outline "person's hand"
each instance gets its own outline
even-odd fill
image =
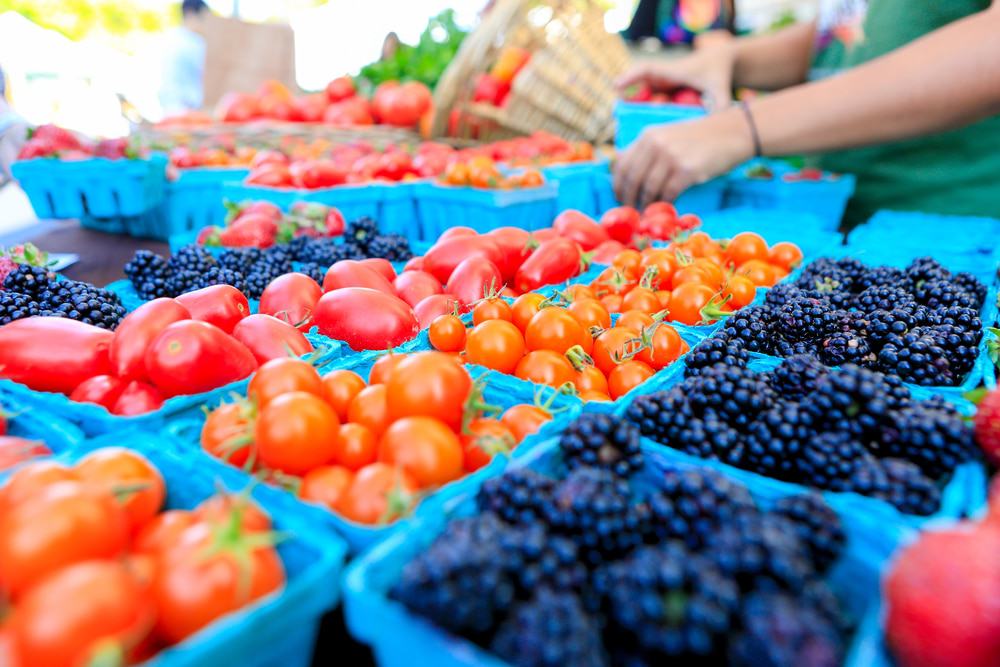
[[[727,172],[734,167],[752,157],[754,151],[752,134],[741,110],[735,107],[723,112],[692,121],[647,127],[632,145],[617,157],[613,170],[615,196],[624,204],[642,208],[654,201],[672,201],[686,189]]]
[[[728,107],[732,100],[732,83],[734,64],[734,53],[730,46],[726,44],[698,50],[690,55],[674,60],[663,61],[657,60],[637,62],[615,82],[620,91],[636,84],[646,83],[654,92],[668,92],[680,87],[688,87],[698,90],[702,95],[704,105],[710,110],[719,110]]]

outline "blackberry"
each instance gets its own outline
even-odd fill
[[[174,274],[177,274],[184,271],[188,271],[200,274],[206,273],[209,269],[217,265],[215,258],[207,250],[197,245],[191,244],[181,248],[168,260],[167,265],[168,270]]]
[[[791,342],[783,340],[777,340],[775,343],[775,354],[780,357],[799,356],[803,355],[810,356],[819,356],[819,345],[822,340],[815,340]]]
[[[293,270],[293,263],[295,259],[295,253],[289,249],[286,245],[276,245],[263,251],[261,259],[257,261],[250,270],[262,270],[262,265],[269,267],[276,277]]]
[[[868,315],[869,326],[868,331],[869,343],[878,349],[894,336],[902,336],[917,325],[913,312],[901,309],[894,309],[890,311],[884,310],[876,310]]]
[[[914,289],[919,289],[925,283],[937,280],[947,280],[951,278],[951,273],[938,262],[930,257],[927,256],[914,259],[906,268],[905,271],[906,276],[910,281]]]
[[[397,234],[378,235],[372,239],[368,245],[367,252],[370,257],[383,258],[393,262],[406,261],[410,259],[413,255],[408,240],[404,236]]]
[[[924,386],[954,386],[960,384],[975,365],[979,345],[982,335],[981,331],[967,331],[953,325],[940,325],[931,327],[917,327],[901,336],[890,336],[877,357],[880,371],[897,375],[905,381]]]
[[[914,298],[907,290],[893,286],[872,286],[857,295],[854,304],[861,312],[868,313],[878,310],[891,310],[897,307],[912,304]]]
[[[477,497],[478,505],[481,511],[491,512],[513,524],[529,524],[544,517],[546,504],[555,485],[555,481],[550,478],[526,468],[515,468],[498,477],[485,481],[481,487]]]
[[[975,459],[977,450],[972,428],[955,409],[931,409],[924,403],[918,403],[911,407],[895,412],[883,426],[878,451],[879,456],[904,459],[917,465],[923,473],[934,479],[938,479],[950,473],[962,463]]]
[[[602,587],[607,593],[611,636],[650,664],[662,664],[670,658],[720,658],[739,604],[739,594],[735,583],[702,555],[690,552],[677,542],[644,548],[634,553],[633,557],[609,567]]]
[[[117,295],[84,282],[67,280],[53,283],[38,295],[37,304],[40,314],[62,316],[109,330],[114,330],[125,316],[126,312]]]
[[[987,293],[987,288],[979,279],[972,274],[967,272],[961,272],[953,275],[951,281],[957,288],[972,296],[977,308],[982,305],[985,301]]]
[[[32,298],[26,295],[6,290],[0,291],[0,326],[4,325],[16,320],[39,315],[40,311],[37,305]]]
[[[692,468],[683,470],[667,470],[657,487],[643,502],[648,509],[649,520],[645,530],[646,542],[655,544],[672,540],[680,540],[693,549],[701,549],[720,526],[729,523],[738,515],[757,512],[756,505],[745,487],[721,474],[706,468]]]
[[[171,272],[166,259],[148,250],[138,250],[124,268],[124,273],[142,299],[147,300],[168,296],[175,296],[168,290],[167,282]]]
[[[234,287],[243,292],[247,292],[247,281],[242,273],[237,271],[216,266],[211,268],[204,274],[200,276],[197,282],[193,285],[193,289],[199,289],[216,285],[229,285]]]
[[[819,434],[805,445],[800,456],[795,461],[801,483],[816,488],[837,491],[853,490],[853,485],[859,471],[873,462],[873,458],[866,448],[850,434],[841,432],[827,432]]]
[[[731,639],[728,654],[728,664],[735,667],[836,667],[843,662],[845,648],[836,628],[824,615],[795,597],[779,592],[758,592],[748,597],[743,603],[740,615],[741,631]]]
[[[304,263],[299,266],[298,272],[308,276],[321,285],[324,279],[328,269],[327,265],[312,263]]]
[[[939,324],[944,324],[953,326],[966,331],[976,331],[982,329],[982,320],[978,310],[972,308],[955,306],[939,309],[937,313]]]
[[[633,423],[600,413],[587,413],[579,417],[566,428],[560,438],[559,445],[566,463],[570,470],[580,467],[589,466],[605,468],[622,477],[627,477],[639,471],[643,465],[643,457],[640,447],[640,431]]]
[[[704,369],[719,364],[727,366],[746,366],[749,360],[749,355],[741,341],[730,340],[728,336],[719,335],[707,339],[699,343],[690,351],[685,360],[685,376],[690,377],[698,374]]]
[[[637,425],[643,435],[663,444],[700,458],[728,460],[740,441],[740,434],[714,412],[701,415],[695,415],[682,388],[676,387],[668,391],[638,396],[627,409],[625,418]]]
[[[867,267],[856,259],[850,258],[835,259],[827,258],[820,258],[806,266],[795,284],[805,289],[814,290],[819,290],[830,293],[836,291],[850,292],[854,290],[855,283],[862,279],[867,271]]]
[[[775,309],[779,308],[794,300],[802,299],[807,291],[798,285],[791,283],[780,283],[767,291],[765,297],[765,304]]]
[[[359,260],[366,259],[367,255],[364,248],[356,243],[352,242],[345,242],[335,247],[333,258],[331,264],[344,259]]]
[[[218,257],[217,261],[220,267],[241,273],[246,274],[262,255],[262,250],[255,248],[236,248],[223,251]]]
[[[736,340],[747,352],[769,353],[773,348],[773,338],[775,334],[773,330],[773,311],[767,306],[754,306],[741,309],[727,319],[723,329],[728,335],[730,340]]]
[[[570,594],[541,589],[531,600],[514,608],[509,616],[499,627],[489,649],[500,658],[517,667],[565,667],[569,665],[584,667],[603,667],[609,664],[601,639],[599,623],[584,610],[577,596]]]
[[[52,283],[56,281],[56,274],[43,267],[37,267],[24,264],[20,264],[4,278],[3,286],[5,290],[20,293],[37,299],[42,292],[51,287]]]
[[[345,240],[351,241],[364,251],[367,251],[369,243],[378,235],[378,227],[377,222],[368,217],[362,217],[348,224],[345,231]]]
[[[776,326],[785,340],[792,343],[797,342],[813,341],[823,338],[835,330],[838,318],[835,310],[829,303],[811,298],[793,299],[780,308],[775,317]]]
[[[939,509],[941,501],[941,492],[934,482],[923,474],[918,466],[907,461],[889,458],[881,461],[881,467],[887,479],[888,489],[886,493],[880,496],[903,513],[924,516],[931,515]]]
[[[801,590],[806,583],[816,576],[808,546],[800,541],[796,528],[789,520],[776,514],[746,513],[735,516],[733,520],[721,526],[708,540],[706,551],[710,558],[723,573],[734,579],[745,594],[763,588],[777,587],[794,592]]]
[[[761,413],[748,429],[739,461],[735,463],[739,467],[780,479],[791,480],[796,479],[798,471],[796,463],[808,443],[816,434],[813,424],[814,418],[810,412],[794,402],[780,402],[770,409]]]
[[[897,286],[902,285],[907,282],[906,275],[903,270],[889,266],[869,267],[866,272],[856,280],[853,286],[854,290],[861,293],[870,287],[887,286]]]
[[[910,394],[898,377],[889,376],[848,364],[835,371],[831,371],[818,382],[816,388],[804,401],[807,408],[812,411],[818,431],[835,431],[849,433],[864,443],[876,440],[879,436],[881,424],[887,419],[890,412],[909,405]]]
[[[800,541],[808,547],[816,572],[826,573],[843,552],[846,544],[846,535],[838,515],[818,493],[805,493],[799,495],[786,497],[779,500],[771,511],[775,514],[785,517],[794,525]]]
[[[591,567],[622,557],[641,542],[641,528],[644,518],[635,506],[631,506],[628,484],[607,470],[595,468],[576,468],[557,484],[546,507],[546,520],[552,531],[570,538],[576,543],[584,563]]]
[[[260,299],[263,293],[272,280],[270,274],[264,270],[264,272],[252,271],[245,278],[244,292],[248,298],[255,299]]]
[[[202,275],[200,272],[189,270],[179,270],[171,273],[165,283],[164,288],[169,296],[177,296],[196,289],[195,285],[199,284]]]
[[[767,379],[772,387],[782,399],[795,400],[800,400],[814,390],[821,379],[831,372],[812,355],[793,355],[785,359],[774,369],[767,374]]]
[[[866,338],[852,333],[837,332],[823,341],[820,351],[820,358],[824,364],[831,366],[839,366],[849,363],[867,367],[873,366],[876,360],[876,356],[869,347]]]
[[[304,263],[313,263],[321,265],[329,266],[337,261],[347,258],[342,256],[339,249],[341,245],[336,239],[330,238],[325,238],[321,239],[309,239],[307,243],[296,253],[295,260]]]
[[[761,411],[766,410],[777,400],[777,396],[764,375],[741,367],[716,366],[704,370],[701,374],[687,380],[681,385],[696,413],[701,413],[709,409],[715,411],[728,423],[738,429],[746,427]]]
[[[916,290],[916,297],[918,302],[932,309],[936,309],[954,306],[978,309],[984,304],[982,300],[976,300],[975,296],[958,287],[949,280],[932,280],[924,283]]]

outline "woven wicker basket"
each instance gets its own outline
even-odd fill
[[[604,143],[614,136],[613,107],[617,95],[612,82],[629,64],[629,54],[621,38],[604,30],[602,11],[597,0],[499,0],[477,29],[467,38],[435,90],[435,115],[431,130],[433,137],[447,133],[451,111],[459,110],[456,136],[490,140],[545,130],[568,139]],[[510,93],[502,107],[472,102],[475,83],[479,75],[488,71],[503,46],[516,46],[529,50],[533,56],[514,79]]]

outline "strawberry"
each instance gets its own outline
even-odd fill
[[[0,248],[0,290],[3,290],[3,283],[7,276],[16,269],[18,265],[25,265],[43,267],[49,265],[48,253],[42,251],[33,244],[27,243],[11,247],[5,251]]]
[[[974,420],[975,437],[987,458],[995,465],[1000,465],[1000,391],[993,391],[984,395],[979,402]]]
[[[220,239],[220,234],[223,230],[221,227],[213,225],[204,228],[198,233],[196,241],[198,245],[209,246],[218,246],[222,245]]]
[[[17,268],[18,264],[8,257],[4,256],[0,256],[0,290],[4,290],[3,284],[7,276]]]
[[[275,221],[263,215],[255,214],[245,214],[219,234],[219,240],[222,245],[230,247],[250,247],[267,248],[273,245],[279,230],[278,225]]]
[[[990,525],[966,522],[948,530],[925,533],[899,555],[885,582],[885,593],[888,607],[885,627],[887,640],[900,667],[994,667],[1000,664],[1000,529]]]
[[[327,236],[339,236],[344,234],[345,228],[345,219],[342,213],[337,208],[331,207],[327,212],[325,218],[325,232]]]

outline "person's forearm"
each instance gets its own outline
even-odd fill
[[[789,27],[774,33],[733,40],[729,46],[733,50],[734,70],[734,84],[739,87],[746,87],[761,90],[777,90],[803,83],[806,79],[812,56],[815,30],[814,22]]]
[[[826,80],[796,87],[755,101],[752,106],[764,153],[770,155],[813,153],[895,141],[953,129],[1000,112],[1000,8],[996,7],[956,22],[881,58]]]

